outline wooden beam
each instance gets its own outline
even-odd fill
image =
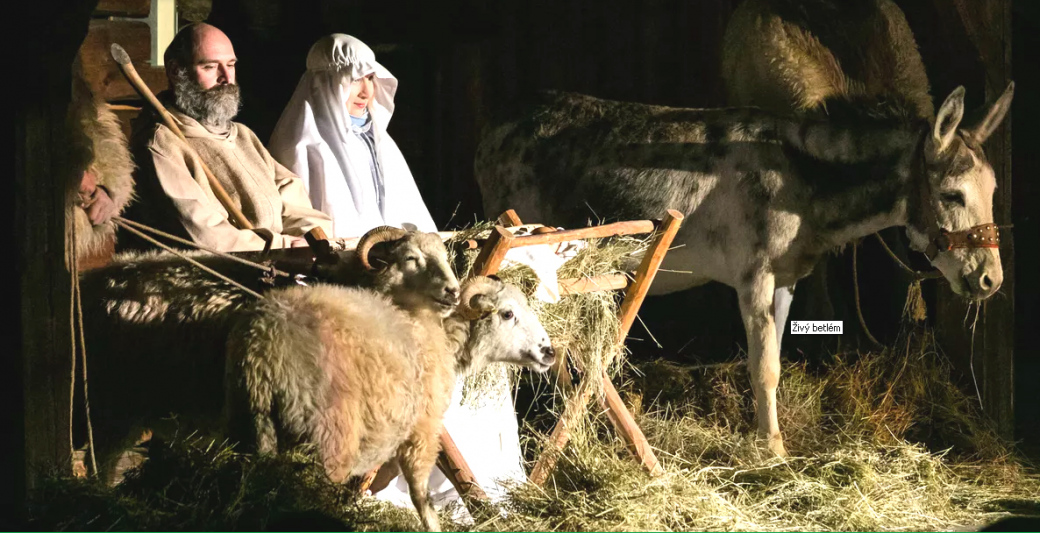
[[[661,264],[684,218],[682,214],[677,211],[669,209],[661,224],[661,230],[638,268],[633,282],[628,289],[620,310],[620,316],[621,324],[617,340],[619,344],[624,342],[635,319],[637,311],[641,306]]]
[[[630,281],[627,275],[621,274],[612,274],[599,276],[569,279],[563,279],[558,281],[559,291],[561,296],[599,291],[624,289],[628,287]]]
[[[650,445],[608,376],[604,374],[602,378],[603,395],[600,400],[601,405],[615,427],[623,438],[631,454],[639,460],[644,469],[652,476],[662,475],[663,471]]]
[[[77,174],[70,157],[66,116],[71,98],[72,62],[87,29],[87,23],[97,0],[63,2],[60,6],[50,3],[38,3],[19,13],[18,23],[32,30],[17,41],[13,55],[20,78],[14,89],[14,119],[15,167],[11,192],[13,203],[14,274],[13,297],[7,299],[5,316],[14,318],[13,350],[5,352],[3,377],[14,382],[3,390],[11,396],[5,410],[15,419],[5,426],[5,458],[15,463],[12,479],[15,496],[13,519],[24,519],[26,489],[32,489],[46,473],[71,473],[70,420],[70,316],[71,274],[66,267],[65,246],[65,193]]]
[[[512,246],[513,241],[518,239],[511,233],[500,226],[496,226],[481,250],[473,266],[473,271],[478,275],[489,276],[497,273],[506,254]]]
[[[556,231],[548,233],[517,237],[511,247],[531,246],[535,245],[560,243],[579,239],[602,238],[625,235],[650,233],[656,229],[655,221],[644,220],[642,221],[628,221],[577,229]]]
[[[441,447],[441,452],[438,457],[438,466],[456,489],[463,501],[469,507],[475,502],[484,502],[488,501],[487,495],[479,485],[470,467],[447,430],[443,430],[440,437]],[[470,508],[471,513],[477,509]]]
[[[100,0],[94,13],[95,16],[143,17],[148,17],[151,9],[151,0]]]
[[[503,226],[507,227],[513,227],[523,225],[521,220],[513,209],[509,209],[504,212],[498,217],[498,223]]]
[[[95,94],[108,101],[123,100],[140,100],[139,96],[126,80],[111,57],[110,45],[114,43],[119,44],[126,50],[140,75],[153,93],[161,92],[169,86],[164,68],[151,66],[151,30],[146,22],[119,20],[91,20],[87,37],[79,50],[86,80]]]

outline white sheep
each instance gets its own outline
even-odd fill
[[[339,482],[365,473],[396,456],[423,526],[434,531],[441,529],[428,495],[428,478],[436,460],[443,420],[458,374],[481,369],[491,362],[507,362],[544,372],[555,362],[549,337],[519,289],[484,276],[467,280],[456,312],[444,319],[427,310],[407,312],[372,291],[330,286],[275,289],[255,311],[252,319],[231,337],[228,366],[229,417],[242,442],[254,442],[261,453],[271,453],[301,444],[313,447],[332,480]]]

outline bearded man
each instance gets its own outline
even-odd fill
[[[274,159],[250,129],[232,120],[240,108],[240,96],[235,73],[237,58],[230,40],[222,31],[208,24],[194,24],[180,31],[170,44],[164,56],[170,89],[157,95],[202,161],[153,113],[143,114],[134,122],[131,144],[139,170],[136,176],[139,200],[128,214],[129,218],[221,251],[263,250],[269,239],[272,248],[306,246],[303,234],[318,226],[331,235],[332,223],[328,216],[312,207],[303,181]],[[228,219],[228,212],[217,199],[202,168],[202,162],[208,166],[232,199],[255,229],[248,230],[235,227]],[[131,241],[129,247],[140,247],[141,242],[124,237],[121,244]]]

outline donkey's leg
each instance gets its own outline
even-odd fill
[[[774,292],[774,300],[773,307],[775,322],[777,346],[778,354],[782,346],[782,339],[786,328],[786,324],[795,289],[795,283],[788,287],[779,287]]]
[[[739,302],[748,340],[749,370],[756,402],[756,416],[758,423],[758,433],[760,438],[766,439],[769,449],[781,457],[786,455],[777,419],[776,390],[779,382],[780,366],[779,354],[773,308],[774,304],[774,276],[763,270],[754,276],[751,282],[739,289]]]

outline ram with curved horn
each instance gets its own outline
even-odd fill
[[[444,414],[449,405],[457,375],[478,371],[493,362],[515,364],[545,373],[556,359],[548,336],[520,289],[490,278],[478,277],[466,281],[457,311],[445,319],[432,312],[406,312],[372,291],[325,286],[275,289],[233,336],[228,353],[228,406],[233,427],[244,432],[237,440],[254,443],[261,453],[272,453],[300,443],[312,446],[332,479],[339,482],[364,473],[396,456],[424,527],[434,532],[441,528],[428,496],[428,480],[438,452]]]
[[[199,416],[222,404],[225,353],[231,329],[257,305],[254,295],[202,271],[169,253],[119,254],[108,266],[84,272],[81,279],[86,339],[90,357],[91,401],[95,450],[101,472],[111,479],[119,453],[148,427],[161,434],[171,413],[194,422],[206,422]],[[457,303],[459,284],[448,261],[447,251],[438,234],[382,230],[365,235],[366,257],[379,267],[367,270],[353,251],[341,251],[326,279],[332,283],[364,286],[390,297],[398,306],[446,317]],[[226,258],[195,252],[187,255],[259,292],[270,290],[256,270]],[[306,346],[308,339],[286,340],[288,350],[294,341]]]

